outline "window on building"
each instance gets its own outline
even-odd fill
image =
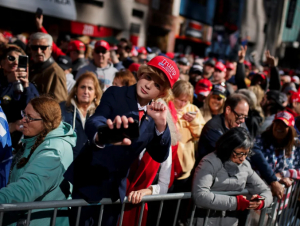
[[[140,24],[132,23],[130,25],[130,33],[139,34],[140,32],[140,26],[141,28]]]
[[[104,2],[99,0],[76,0],[74,1],[87,4],[91,4],[99,7],[103,7],[104,6]]]
[[[144,15],[144,12],[140,10],[134,9],[132,9],[132,16],[134,16],[142,19]]]

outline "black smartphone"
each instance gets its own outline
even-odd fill
[[[265,198],[263,197],[259,197],[255,198],[252,200],[250,201],[256,201],[265,200]]]
[[[120,129],[114,128],[115,129],[111,129],[107,126],[109,125],[105,125],[98,127],[98,139],[100,144],[110,144],[119,142],[123,141],[124,138],[133,139],[138,138],[140,134],[139,133],[139,122],[136,120],[134,120],[134,122],[128,124],[128,128],[126,130],[122,125]]]
[[[41,8],[37,8],[36,15],[39,19],[41,16],[42,14],[43,16],[43,10]]]
[[[18,62],[18,68],[24,68],[25,70],[26,71],[27,71],[28,61],[28,56],[23,55],[19,55]]]

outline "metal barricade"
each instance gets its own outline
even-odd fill
[[[300,181],[296,180],[292,186],[288,188],[285,188],[284,197],[280,200],[278,200],[275,196],[271,207],[263,209],[261,212],[260,218],[258,226],[264,226],[262,225],[271,226],[296,226],[300,225],[300,221],[298,220],[297,219],[297,215],[299,210],[297,206],[297,203],[300,192]],[[265,225],[265,218],[267,215],[267,222]]]
[[[82,199],[67,200],[61,201],[44,201],[23,203],[7,204],[0,204],[0,226],[2,226],[5,212],[18,211],[28,211],[26,225],[30,224],[31,211],[35,209],[46,209],[53,208],[52,226],[55,226],[58,208],[67,207],[78,207],[76,222],[76,226],[78,226],[82,207],[94,205],[95,206],[100,206],[99,218],[98,225],[100,226],[101,224],[103,214],[106,205],[120,204],[120,200],[114,202],[110,199],[105,198],[99,203],[91,204]],[[295,209],[297,200],[291,200],[288,204],[288,208],[283,210],[279,216],[276,211],[277,206],[277,199],[275,198],[271,207],[262,209],[258,226],[264,225],[265,217],[268,216],[267,226],[272,226],[273,225],[272,219],[276,219],[280,226],[287,225],[298,225],[296,219],[290,222],[291,216],[295,216],[298,210]],[[158,226],[160,222],[164,201],[171,200],[178,200],[172,226],[175,226],[177,219],[180,206],[182,199],[191,199],[191,192],[187,193],[174,193],[162,195],[154,195],[144,196],[142,199],[141,206],[142,206],[139,217],[138,226],[140,226],[142,222],[144,207],[146,202],[160,201],[160,205],[158,214],[156,224]],[[212,192],[215,194],[234,196],[239,195],[248,195],[247,189],[240,192]],[[129,203],[126,196],[121,209],[119,221],[119,225],[122,226],[123,217],[124,215],[125,205]],[[300,190],[300,184],[298,181],[294,187],[292,197],[298,197]],[[189,226],[191,226],[193,221],[196,209],[196,205],[194,205],[190,214],[190,221]],[[207,226],[210,210],[208,209],[204,222],[204,226]],[[289,208],[294,211],[288,211]],[[289,222],[293,224],[286,224]]]

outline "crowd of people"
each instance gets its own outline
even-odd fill
[[[28,40],[0,33],[0,146],[1,154],[0,203],[13,203],[75,199],[83,199],[90,203],[99,203],[103,197],[123,201],[126,196],[131,203],[126,206],[122,225],[138,225],[141,208],[140,202],[145,195],[150,195],[183,192],[192,192],[192,197],[197,208],[192,225],[202,225],[206,214],[205,208],[213,209],[209,216],[209,225],[243,225],[243,213],[249,209],[258,210],[268,207],[272,202],[272,196],[283,197],[284,188],[293,185],[293,179],[300,179],[300,147],[299,143],[300,127],[300,102],[299,77],[291,71],[278,69],[276,59],[267,50],[261,67],[247,60],[247,46],[241,46],[237,60],[219,59],[213,57],[201,58],[181,54],[165,53],[157,48],[135,47],[123,37],[116,47],[103,40],[86,43],[85,39],[63,40],[56,44],[43,26],[43,16],[36,18],[37,32],[30,35]],[[99,206],[91,206],[81,208],[80,225],[96,225],[99,219]],[[78,209],[59,208],[55,225],[75,225]],[[30,225],[51,225],[53,209],[31,211]],[[110,205],[105,208],[101,225],[118,225],[121,205]],[[5,225],[26,225],[27,211],[5,213],[4,218]],[[141,225],[155,225],[158,209],[156,203],[148,203],[145,208]],[[171,225],[176,206],[171,200],[165,204],[160,225]],[[186,213],[191,205],[183,200],[178,215],[178,225],[188,224],[190,220]],[[248,188],[249,196],[231,196],[214,194],[213,191],[240,191]],[[26,67],[20,67],[21,57],[29,59]],[[221,216],[227,217],[220,221]]]

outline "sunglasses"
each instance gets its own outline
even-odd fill
[[[45,51],[49,46],[48,44],[47,46],[41,45],[31,45],[30,48],[34,51],[38,51],[38,49],[42,49],[40,50]]]
[[[101,54],[106,54],[107,50],[106,49],[102,49],[98,48],[99,49],[95,49],[95,53],[98,54],[103,53]]]
[[[13,62],[14,62],[18,59],[17,58],[11,55],[7,55],[7,57],[8,61]]]

